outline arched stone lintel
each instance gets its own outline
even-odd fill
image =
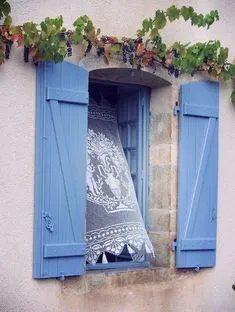
[[[93,79],[118,83],[146,86],[146,87],[155,88],[166,86],[173,84],[172,78],[168,75],[167,70],[160,67],[156,69],[155,74],[146,68],[139,70],[134,69],[129,65],[118,62],[120,61],[113,60],[107,65],[100,57],[92,56],[83,58],[79,63],[79,66],[86,68],[89,72],[90,78]]]

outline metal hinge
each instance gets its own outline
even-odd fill
[[[200,268],[197,264],[196,267],[192,269],[194,272],[199,272],[200,270]]]
[[[171,247],[172,251],[176,252],[177,244],[176,240],[171,243]]]
[[[178,101],[176,101],[173,111],[174,116],[178,116],[180,112],[180,107]]]

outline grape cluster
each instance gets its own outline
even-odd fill
[[[123,63],[127,63],[128,59],[129,61],[129,62],[133,67],[134,63],[134,59],[135,55],[134,50],[132,45],[126,42],[124,42],[122,48],[122,57]]]
[[[10,53],[13,42],[14,41],[9,40],[6,42],[5,51],[5,58],[8,59],[10,58]]]
[[[122,57],[123,63],[127,63],[127,53],[124,47],[124,46],[123,44],[122,51]]]
[[[168,67],[168,73],[169,75],[173,75],[173,73],[175,77],[178,78],[180,73],[179,69],[174,67],[174,65],[173,64],[169,64]]]
[[[92,48],[92,44],[90,40],[88,40],[88,44],[84,55],[85,56],[90,52]]]
[[[72,51],[71,42],[69,41],[66,42],[67,50],[67,56],[70,57],[72,56]]]
[[[104,55],[105,51],[104,47],[101,47],[97,48],[97,56],[99,57],[103,55]]]
[[[24,46],[24,61],[27,62],[29,61],[29,47]]]
[[[59,35],[60,40],[65,40],[66,38],[66,33],[64,32],[60,32]]]
[[[135,42],[133,43],[137,44],[141,44],[143,41],[144,40],[140,37],[139,37],[133,41]]]
[[[179,71],[176,67],[175,72],[174,74],[177,79],[179,76]]]
[[[168,72],[170,75],[174,74],[175,70],[174,65],[170,64],[169,64],[168,68]]]

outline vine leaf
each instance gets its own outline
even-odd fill
[[[0,19],[4,17],[4,16],[6,17],[10,14],[11,10],[11,7],[9,3],[5,0],[0,0]]]
[[[233,90],[231,96],[231,100],[234,104],[235,102],[235,90]],[[233,289],[235,290],[235,285],[233,285],[234,287]]]

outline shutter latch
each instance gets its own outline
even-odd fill
[[[173,111],[174,116],[178,116],[180,112],[180,107],[178,101],[176,101],[175,104]]]
[[[171,248],[173,252],[176,252],[177,245],[176,238],[171,244]]]

